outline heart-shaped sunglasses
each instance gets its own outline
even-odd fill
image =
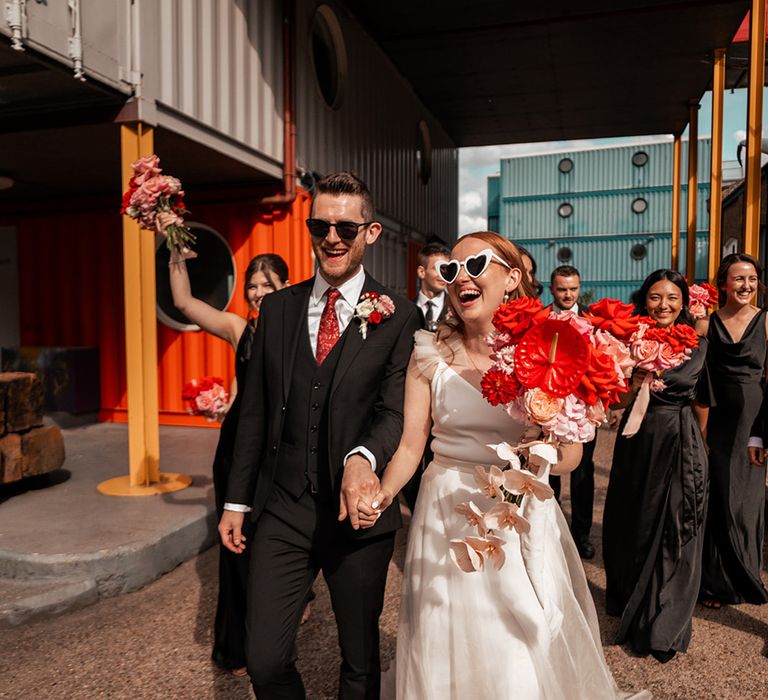
[[[486,248],[478,253],[467,257],[462,261],[455,259],[448,260],[435,260],[435,269],[439,277],[447,284],[451,284],[455,281],[459,274],[462,265],[469,276],[474,279],[482,275],[486,270],[492,261],[499,263],[508,269],[512,269],[510,265],[504,260],[493,252],[491,248]]]

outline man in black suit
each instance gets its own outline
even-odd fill
[[[447,298],[445,290],[446,284],[437,273],[435,266],[437,260],[450,260],[450,250],[441,243],[428,243],[419,251],[417,274],[419,279],[420,289],[414,301],[421,313],[424,329],[434,332],[440,322],[444,319],[448,309]]]
[[[373,529],[358,529],[357,501],[377,494],[380,475],[396,449],[402,433],[404,378],[420,316],[411,302],[390,292],[363,271],[362,262],[366,246],[373,244],[381,231],[367,186],[349,172],[325,177],[316,184],[308,227],[319,269],[314,278],[269,295],[263,301],[243,393],[231,475],[219,531],[224,545],[235,552],[251,547],[247,616],[247,666],[258,700],[306,697],[296,665],[296,636],[306,597],[318,572],[323,571],[337,622],[342,659],[339,694],[341,698],[379,698],[380,677],[378,624],[395,531],[402,524],[397,504],[384,511]],[[378,317],[358,306],[364,293],[387,295],[394,301],[394,313]],[[242,524],[248,505],[256,528],[251,542],[244,542]]]
[[[571,516],[571,531],[578,550],[582,559],[592,559],[595,554],[595,549],[589,539],[593,518],[594,490],[594,463],[593,459],[596,443],[596,438],[584,444],[582,458],[578,466],[570,474]],[[553,310],[558,313],[571,312],[581,315],[582,311],[578,303],[580,291],[580,273],[576,268],[569,265],[563,265],[556,268],[551,274],[550,290],[553,296]],[[550,481],[559,501],[560,489],[560,476],[551,476]]]

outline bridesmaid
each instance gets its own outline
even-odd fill
[[[175,306],[192,322],[198,325],[201,329],[227,341],[235,352],[235,378],[230,406],[222,425],[212,470],[217,513],[221,517],[231,461],[239,410],[237,387],[244,382],[246,369],[250,356],[257,315],[264,296],[288,285],[288,268],[284,260],[276,254],[263,254],[252,259],[245,272],[244,296],[248,306],[248,317],[244,318],[237,314],[221,311],[192,296],[185,258],[181,253],[172,252],[169,266],[171,290]],[[220,666],[238,676],[245,676],[245,610],[248,557],[234,554],[220,546],[219,563],[219,589],[214,627],[213,660]],[[186,253],[187,259],[195,254]]]
[[[632,404],[646,372],[639,370],[633,375],[631,391],[622,404],[629,404],[618,430],[604,512],[603,545],[607,584],[607,613],[622,617],[616,644],[627,643],[637,654],[651,654],[663,664],[688,647],[691,635],[691,621],[700,582],[704,519],[707,495],[707,457],[704,437],[708,408],[696,399],[704,394],[709,381],[706,368],[707,340],[702,336],[688,361],[662,374],[666,389],[651,393],[649,406],[638,432],[629,438],[622,435]],[[670,270],[658,270],[648,276],[634,298],[635,314],[650,316],[662,326],[677,324],[695,325],[689,310],[688,284],[680,273]]]
[[[711,491],[705,538],[701,601],[706,607],[720,608],[722,604],[752,603],[761,604],[768,602],[768,593],[761,580],[765,495],[765,467],[749,462],[747,447],[751,428],[760,408],[763,393],[762,386],[766,353],[766,312],[752,305],[762,271],[758,262],[749,255],[738,253],[724,257],[717,274],[717,283],[722,306],[712,315],[709,326],[709,352],[708,363],[714,386],[714,405],[710,416],[708,438],[710,451]]]

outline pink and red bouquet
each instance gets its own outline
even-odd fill
[[[695,319],[705,318],[708,314],[708,310],[713,307],[718,303],[718,293],[717,288],[706,282],[700,284],[694,283],[689,283],[689,299],[690,297],[689,308],[691,313]]]
[[[170,251],[175,249],[182,251],[195,241],[195,236],[184,224],[183,215],[187,213],[184,202],[184,192],[180,181],[172,176],[162,175],[158,156],[152,155],[140,159],[132,164],[134,175],[129,182],[129,190],[124,193],[120,212],[138,221],[142,228],[156,232],[166,237],[166,243]]]
[[[582,317],[572,313],[556,314],[535,299],[524,297],[502,305],[494,314],[493,323],[496,330],[487,340],[493,351],[494,366],[484,374],[481,384],[483,395],[492,405],[503,405],[509,414],[530,425],[540,426],[547,443],[589,442],[594,436],[596,427],[605,419],[607,407],[618,401],[620,394],[628,390],[627,378],[634,366],[626,340],[641,324],[631,314],[632,306],[613,300],[603,300],[589,308],[590,313]]]
[[[188,382],[182,389],[182,399],[188,403],[190,415],[202,415],[210,422],[222,420],[228,406],[229,395],[224,388],[223,378],[211,376]]]

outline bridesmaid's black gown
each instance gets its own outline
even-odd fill
[[[707,457],[704,440],[690,406],[695,398],[707,404],[706,339],[702,338],[688,361],[662,375],[666,389],[652,393],[647,412],[638,432],[630,438],[620,435],[632,409],[627,409],[618,430],[604,512],[603,535],[604,560],[607,579],[607,607],[609,614],[622,617],[616,644],[627,643],[640,654],[686,651],[691,637],[691,620],[700,584],[704,521],[707,498]]]
[[[219,544],[219,587],[214,629],[213,660],[223,668],[232,669],[245,667],[245,612],[250,546],[242,554],[235,554]],[[222,424],[213,465],[213,477],[217,514],[221,518],[232,460],[241,396],[239,390]],[[246,369],[250,359],[254,333],[253,323],[249,322],[239,341],[236,353],[235,371],[238,389],[244,386]],[[246,516],[243,525],[243,533],[248,543],[251,539],[251,520]]]
[[[708,365],[712,377],[716,407],[710,413],[708,427],[711,478],[709,511],[706,526],[701,597],[716,599],[724,603],[746,603],[759,604],[768,602],[768,594],[760,579],[762,559],[765,493],[765,468],[750,465],[747,450],[751,428],[760,408],[763,396],[762,379],[766,350],[765,311],[760,311],[752,319],[739,342],[735,343],[716,312],[710,319]]]

